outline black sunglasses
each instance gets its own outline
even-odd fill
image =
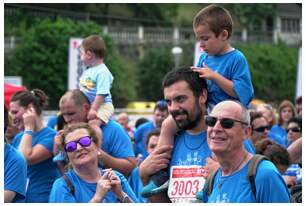
[[[255,129],[252,130],[260,133],[261,133],[265,131],[266,130],[270,130],[271,128],[271,126],[263,126],[259,127]]]
[[[222,127],[223,128],[225,129],[229,129],[233,127],[235,122],[238,122],[245,125],[248,125],[248,123],[242,121],[229,118],[223,118],[219,119],[215,117],[211,116],[205,116],[205,121],[207,126],[208,125],[210,127],[214,127],[217,121],[219,120]]]
[[[289,128],[286,130],[288,134],[289,131],[296,132],[301,132],[301,128],[297,127],[292,127],[294,128]]]

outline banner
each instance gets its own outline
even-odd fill
[[[68,72],[68,90],[77,89],[78,87],[78,85],[79,79],[83,71],[83,67],[80,58],[80,52],[79,48],[83,39],[79,38],[70,38],[69,45],[69,53]]]

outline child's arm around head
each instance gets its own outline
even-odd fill
[[[208,67],[201,68],[193,67],[192,66],[192,70],[195,72],[199,73],[199,75],[201,78],[205,78],[213,81],[225,92],[229,95],[235,98],[237,98],[238,97],[236,93],[233,88],[233,82],[230,80],[224,77],[218,73],[213,71],[213,70]]]

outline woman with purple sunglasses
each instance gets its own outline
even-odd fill
[[[77,123],[69,125],[65,128],[62,134],[61,143],[62,150],[66,152],[66,156],[68,160],[71,169],[66,172],[63,177],[60,178],[55,181],[51,190],[49,202],[63,203],[74,202],[81,203],[85,202],[98,203],[112,203],[121,202],[128,203],[139,202],[129,185],[125,177],[120,173],[111,169],[112,168],[103,170],[98,167],[98,154],[100,150],[100,143],[93,129],[86,123]]]

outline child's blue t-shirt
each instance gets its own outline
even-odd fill
[[[85,95],[91,103],[93,102],[97,94],[98,95],[103,95],[104,97],[104,102],[102,103],[112,103],[112,99],[110,90],[111,90],[112,83],[114,78],[113,76],[107,67],[104,63],[103,63],[92,67],[91,67],[85,70],[82,74],[80,78],[79,85],[80,89]]]
[[[246,59],[244,55],[239,50],[235,49],[231,51],[221,55],[217,55],[211,56],[204,52],[200,57],[197,67],[203,68],[205,65],[214,71],[218,73],[227,79],[233,81],[233,88],[235,92],[239,99],[232,97],[223,91],[215,82],[211,80],[207,80],[208,88],[208,104],[212,106],[212,107],[222,101],[229,99],[235,99],[239,101],[247,107],[252,99],[254,95],[254,91],[252,83],[248,64]]]
[[[42,203],[44,202],[48,202],[50,192],[54,181],[60,174],[57,169],[57,165],[52,161],[52,156],[50,158],[41,162],[32,165],[28,165],[27,170],[27,176],[29,180],[28,187],[26,193],[26,202],[32,202],[30,203],[38,202]],[[53,149],[54,138],[56,134],[56,130],[46,127],[41,130],[35,133],[32,138],[32,143],[33,147],[39,144],[46,148],[52,155]],[[17,134],[12,142],[12,146],[18,149],[20,143],[23,136],[23,131],[22,133]]]

